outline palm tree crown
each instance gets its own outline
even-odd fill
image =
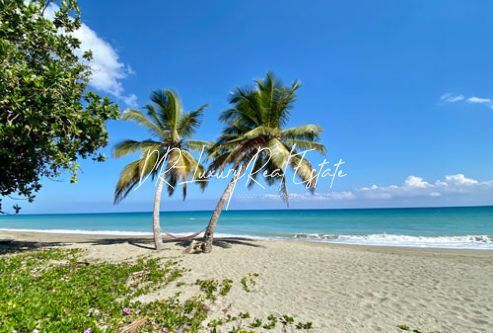
[[[276,174],[276,177],[263,177],[269,185],[280,181],[280,192],[283,199],[287,202],[287,190],[284,170],[287,166],[291,166],[309,189],[313,191],[315,187],[313,176],[314,171],[308,160],[297,150],[315,150],[324,154],[326,148],[318,142],[321,129],[318,125],[305,125],[288,128],[284,128],[289,120],[290,111],[296,98],[296,92],[300,85],[298,81],[293,82],[290,86],[285,86],[270,73],[267,74],[264,80],[257,80],[254,89],[236,89],[230,100],[233,107],[223,112],[220,119],[227,124],[218,141],[211,149],[210,157],[212,160],[211,169],[223,169],[226,165],[231,164],[236,168],[250,162],[253,157],[255,161],[251,174],[253,179],[264,172],[257,172],[261,168],[270,175]],[[250,181],[248,186],[252,186],[254,182]],[[274,172],[279,169],[283,172]]]
[[[122,119],[133,121],[148,130],[153,138],[143,141],[125,140],[116,145],[113,150],[114,157],[118,158],[136,152],[141,152],[140,158],[126,165],[121,174],[115,189],[115,204],[124,199],[135,186],[145,177],[150,175],[153,179],[159,175],[160,170],[169,170],[165,175],[168,194],[172,195],[178,182],[186,180],[190,175],[196,179],[203,173],[203,168],[193,156],[190,151],[199,151],[209,143],[190,139],[201,122],[203,111],[207,105],[204,105],[192,112],[184,112],[178,95],[170,90],[155,90],[151,95],[152,104],[147,104],[144,109],[148,115],[134,109],[126,110],[122,115]],[[185,198],[187,189],[186,184],[182,184],[183,198]],[[206,181],[199,181],[200,186],[204,189]],[[163,158],[168,152],[167,159]]]

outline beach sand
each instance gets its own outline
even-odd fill
[[[149,249],[153,244],[143,239],[104,236],[33,233],[0,232],[0,239],[15,239],[12,245],[0,245],[0,253],[6,254],[21,249],[63,245],[85,248],[88,260],[125,260],[147,255],[181,259],[184,267],[192,270],[184,276],[183,281],[192,283],[197,279],[231,279],[235,282],[230,293],[211,306],[212,316],[224,316],[224,310],[232,314],[248,311],[252,316],[265,318],[269,313],[294,315],[296,320],[313,322],[314,328],[311,332],[402,332],[396,325],[406,324],[423,332],[468,332],[493,332],[493,251],[424,249],[335,245],[297,241],[262,241],[235,239],[230,249],[215,247],[212,254],[183,254],[184,244],[173,242],[166,243],[164,250],[157,252]],[[239,281],[247,273],[260,273],[251,292],[245,292]],[[142,302],[164,297],[176,291],[169,288],[141,297]],[[191,286],[186,286],[185,295],[197,291]]]

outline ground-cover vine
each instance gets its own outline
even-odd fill
[[[105,331],[111,332],[126,325],[135,315],[144,316],[158,310],[165,312],[171,310],[174,314],[169,324],[193,326],[202,317],[187,314],[185,309],[178,307],[175,300],[154,303],[141,306],[132,300],[137,296],[147,293],[157,288],[164,286],[182,275],[182,269],[178,267],[176,261],[162,261],[158,259],[140,259],[134,262],[109,263],[105,262],[89,263],[77,261],[81,251],[74,249],[68,250],[50,249],[0,258],[0,303],[4,305],[0,309],[0,332],[31,332],[37,330],[43,332],[83,332],[88,330],[93,333]],[[138,309],[140,313],[132,313],[130,309]]]
[[[175,296],[142,304],[136,298],[171,284],[177,288],[186,284],[179,280],[186,272],[176,260],[153,258],[139,258],[138,260],[113,263],[100,261],[90,262],[82,260],[82,250],[74,249],[46,249],[0,257],[0,320],[0,333],[47,332],[53,333],[70,332],[90,333],[109,332],[132,333],[143,332],[192,333],[196,332],[219,333],[242,333],[263,332],[271,330],[278,326],[285,331],[289,326],[291,330],[310,330],[311,323],[295,323],[292,316],[271,314],[265,318],[252,318],[248,312],[241,312],[236,316],[224,313],[224,318],[210,320],[208,316],[210,307],[218,298],[226,296],[233,286],[233,280],[225,279],[221,281],[212,279],[195,281],[199,288],[198,294],[188,299],[180,299],[178,288]],[[248,285],[252,285],[251,278],[257,274],[248,277]],[[244,279],[239,281],[244,288]]]

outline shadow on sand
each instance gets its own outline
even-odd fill
[[[10,240],[0,240],[0,255],[17,253],[34,250],[45,248],[53,247],[62,246],[66,245],[66,243],[60,242],[48,242],[26,241],[18,241],[8,239]]]
[[[72,243],[76,244],[79,243],[99,245],[103,245],[122,244],[127,243],[133,246],[151,250],[154,249],[154,245],[153,240],[149,238],[121,237],[110,237],[106,238],[102,237],[84,240],[69,240],[57,242],[41,241],[19,241],[11,239],[0,239],[0,255],[18,253],[45,248],[49,248],[61,246],[65,246]],[[223,238],[216,238],[214,241],[214,246],[225,248],[229,248],[233,246],[239,246],[262,247],[262,245],[258,244],[253,240],[248,238],[234,237],[227,237]],[[177,239],[165,239],[162,241],[166,244],[174,244],[181,247],[186,248],[190,245],[192,239],[183,240]],[[202,240],[198,236],[195,240]]]

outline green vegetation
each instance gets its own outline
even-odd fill
[[[125,166],[116,185],[114,199],[116,204],[122,200],[142,181],[150,175],[153,179],[158,177],[159,181],[156,189],[153,213],[153,228],[155,245],[156,249],[161,249],[162,243],[159,217],[160,209],[161,193],[165,184],[169,196],[173,194],[178,183],[182,182],[182,193],[184,200],[187,193],[186,180],[190,176],[195,180],[199,180],[199,175],[204,173],[204,169],[192,155],[192,151],[200,151],[207,146],[207,142],[189,139],[200,125],[205,104],[193,112],[184,112],[181,102],[177,95],[169,90],[156,90],[151,95],[151,100],[154,104],[149,104],[144,107],[148,116],[137,110],[129,109],[122,114],[122,120],[131,120],[149,131],[156,140],[150,139],[142,141],[125,140],[114,147],[113,156],[119,158],[138,151],[141,157]],[[207,184],[203,178],[198,183],[203,190]]]
[[[211,160],[210,170],[223,170],[227,165],[231,165],[236,172],[221,197],[212,215],[204,236],[204,252],[212,251],[213,236],[224,205],[234,189],[236,183],[244,172],[251,160],[255,159],[248,186],[253,186],[258,175],[262,174],[267,185],[279,184],[281,198],[287,202],[288,195],[284,170],[289,166],[294,169],[309,190],[314,191],[316,184],[313,178],[313,169],[307,159],[298,154],[298,149],[306,150],[311,149],[324,153],[325,146],[317,142],[322,129],[316,125],[305,125],[289,128],[284,128],[289,120],[290,113],[296,98],[296,92],[300,86],[298,81],[293,82],[290,86],[285,86],[269,72],[265,79],[256,81],[256,87],[252,89],[237,89],[230,100],[231,108],[223,112],[220,118],[226,125],[217,143],[211,148],[209,156]]]
[[[312,322],[308,322],[302,323],[304,322],[299,322],[296,324],[296,328],[299,329],[311,329],[313,327],[313,323]]]
[[[241,280],[240,282],[242,286],[243,290],[247,291],[245,292],[250,292],[252,287],[256,285],[256,282],[254,278],[259,276],[259,274],[257,273],[249,273],[245,275],[244,275]]]
[[[98,153],[98,149],[107,144],[108,136],[105,126],[105,120],[118,116],[118,109],[116,105],[92,92],[86,90],[91,72],[86,63],[92,56],[90,52],[85,53],[82,60],[77,55],[80,42],[70,33],[80,27],[79,9],[75,0],[67,1],[59,1],[59,8],[53,21],[46,18],[42,15],[49,2],[45,0],[0,0],[0,164],[2,168],[2,176],[0,180],[0,197],[16,194],[27,197],[32,202],[35,193],[41,188],[40,177],[56,178],[64,171],[69,171],[72,175],[72,182],[77,181],[78,158],[93,158],[98,161],[104,160],[104,156]]]
[[[269,315],[267,318],[267,322],[268,323],[264,324],[263,328],[268,329],[272,329],[277,326],[278,319],[277,317],[273,315]]]
[[[179,284],[179,280],[186,272],[177,261],[143,257],[131,262],[110,263],[106,262],[88,262],[83,260],[81,250],[73,249],[48,249],[0,257],[0,302],[2,306],[0,310],[0,333],[25,332],[85,332],[89,333],[106,332],[182,332],[231,333],[235,332],[254,333],[256,329],[273,330],[280,321],[284,330],[289,327],[294,329],[309,330],[311,325],[298,323],[294,326],[294,318],[286,315],[278,316],[271,314],[266,319],[258,318],[248,321],[251,316],[246,312],[241,312],[236,316],[226,313],[224,317],[211,320],[208,316],[209,303],[228,294],[234,282],[228,278],[220,282],[213,279],[196,281],[201,293],[185,300],[179,299],[180,292],[167,299],[143,303],[136,300],[138,296],[149,294],[157,289]]]
[[[253,328],[257,328],[262,326],[262,320],[257,318],[258,319],[254,319],[254,321],[249,324],[249,327]]]
[[[294,323],[294,318],[291,316],[286,315],[282,316],[281,320],[281,324],[285,327]]]
[[[151,316],[159,312],[173,313],[165,323],[171,327],[183,325],[193,327],[199,325],[204,315],[198,312],[190,313],[174,299],[143,305],[131,301],[136,297],[166,285],[180,277],[183,272],[174,261],[162,262],[157,259],[141,259],[134,263],[100,263],[88,264],[78,261],[79,250],[58,250],[54,249],[0,258],[0,301],[4,306],[0,307],[0,321],[2,325],[0,332],[31,332],[36,329],[42,332],[82,332],[90,327],[93,332],[102,332],[102,327],[122,327],[141,316]],[[128,315],[125,309],[132,309]],[[140,314],[134,313],[139,308]]]
[[[409,325],[405,324],[399,324],[397,327],[404,331],[408,331],[414,333],[425,333],[420,330],[418,329],[411,329],[411,327]],[[432,332],[435,333],[440,333],[438,332]]]
[[[204,292],[206,299],[213,301],[217,299],[218,294],[221,296],[226,296],[232,288],[233,282],[232,280],[228,279],[223,280],[220,285],[217,280],[213,279],[206,280],[197,280],[196,283],[200,288],[201,291]]]
[[[229,293],[231,289],[233,284],[233,280],[229,279],[226,279],[222,281],[220,292],[219,292],[221,296],[225,296]]]

